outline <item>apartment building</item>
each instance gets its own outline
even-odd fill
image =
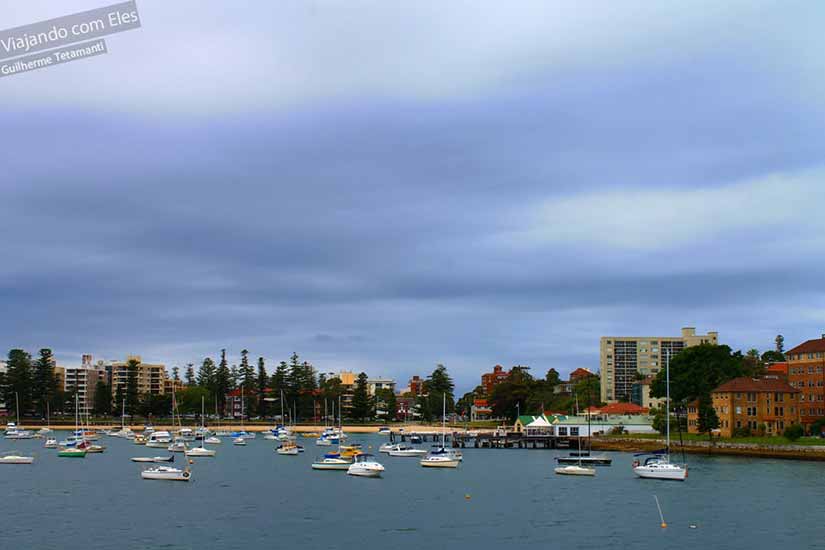
[[[749,429],[756,432],[763,426],[767,435],[781,435],[788,426],[799,422],[799,400],[800,392],[781,379],[775,377],[755,379],[747,377],[739,377],[724,383],[711,392],[712,405],[719,419],[719,432],[722,437],[731,437],[736,429]],[[688,433],[698,433],[698,407],[695,401],[688,406]]]
[[[799,398],[800,422],[804,425],[809,425],[819,418],[825,417],[825,333],[821,338],[809,340],[793,348],[786,353],[786,360],[788,372],[788,383],[800,392]]]
[[[107,374],[106,369],[92,363],[92,356],[85,353],[82,357],[81,367],[62,367],[62,371],[63,383],[62,388],[67,396],[77,394],[78,409],[85,414],[90,413],[94,405],[94,400],[97,383],[101,381],[106,383],[107,379]]]
[[[378,390],[388,389],[395,392],[396,383],[394,379],[382,377],[370,377],[367,381],[368,394],[374,397]]]
[[[492,372],[482,374],[481,379],[481,385],[484,389],[485,393],[487,396],[491,395],[494,387],[505,380],[509,377],[509,371],[505,371],[501,365],[495,365]]]
[[[127,357],[126,361],[118,362],[114,362],[110,364],[111,375],[112,391],[114,396],[120,386],[125,393],[128,376],[128,365],[131,360],[136,360],[138,364],[137,369],[138,392],[141,394],[164,394],[165,390],[166,370],[164,364],[155,364],[143,363],[140,356],[133,355]]]
[[[681,336],[602,336],[600,343],[601,400],[605,402],[629,401],[632,396],[632,385],[641,377],[657,374],[664,366],[667,355],[673,356],[684,348],[705,343],[718,344],[718,332],[709,332],[705,334],[696,334],[695,327],[686,327],[681,330]]]

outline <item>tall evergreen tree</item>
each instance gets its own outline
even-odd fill
[[[229,371],[230,373],[229,379],[230,383],[229,389],[233,390],[240,387],[240,379],[241,381],[240,371],[238,368],[238,366],[233,364]]]
[[[52,402],[58,391],[58,380],[54,372],[55,361],[50,349],[45,348],[40,350],[38,359],[34,366],[32,392],[33,401],[35,402],[37,412],[44,418],[46,414],[47,404]]]
[[[226,349],[221,349],[221,360],[215,378],[216,380],[214,390],[220,411],[222,415],[226,415],[226,395],[233,389],[233,385],[231,375],[226,357]]]
[[[778,334],[775,339],[775,351],[781,354],[785,353],[784,352],[784,336],[780,334]]]
[[[216,369],[214,361],[207,356],[203,361],[197,376],[197,385],[210,391],[214,391],[216,379]]]
[[[281,397],[281,391],[284,391],[284,399],[287,399],[288,387],[288,366],[285,361],[281,361],[276,368],[275,372],[271,376],[269,385],[275,398],[280,400],[274,408],[275,413],[279,415],[281,410],[282,410],[280,401]],[[288,401],[283,402],[283,410],[286,412]],[[280,420],[284,422],[285,418]]]
[[[257,375],[256,386],[258,401],[258,407],[257,414],[264,418],[267,414],[267,402],[265,401],[268,378],[265,366],[265,361],[263,357],[259,357]]]
[[[107,416],[111,414],[112,408],[112,400],[111,387],[102,381],[98,381],[95,386],[95,390],[93,408],[94,414],[101,416]]]
[[[179,382],[180,380],[179,371],[179,367],[175,365],[172,369],[172,378],[175,382]]]
[[[351,406],[351,416],[356,419],[365,420],[371,416],[373,411],[373,404],[368,393],[367,380],[367,375],[363,372],[358,375],[355,384]]]
[[[188,363],[185,374],[185,378],[184,378],[186,386],[191,387],[196,386],[196,379],[194,370],[194,366],[192,363]]]
[[[30,355],[22,349],[13,349],[9,351],[7,364],[6,381],[4,399],[10,411],[15,407],[15,394],[19,397],[20,414],[22,415],[31,410],[33,405],[32,394],[32,389],[34,377]]]
[[[134,358],[129,358],[127,365],[127,379],[125,392],[126,406],[126,412],[133,416],[138,414],[141,402],[138,383],[138,377],[139,361]]]
[[[113,409],[119,417],[122,413],[123,409],[123,405],[125,397],[125,391],[123,385],[118,384],[115,391],[114,405]],[[74,407],[73,400],[73,396],[70,400],[68,396],[67,396],[66,400],[68,403],[71,399],[72,404],[72,408]]]
[[[245,348],[241,352],[241,362],[239,371],[240,383],[244,388],[245,394],[252,395],[255,393],[256,383],[255,370],[249,363],[248,357],[249,353]]]
[[[426,395],[426,406],[422,408],[422,413],[427,421],[441,417],[443,406],[443,398],[446,394],[446,405],[447,413],[453,412],[454,408],[454,395],[453,397],[454,384],[447,371],[446,367],[442,364],[438,364],[435,369],[424,383],[424,392]]]

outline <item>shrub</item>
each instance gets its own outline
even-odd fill
[[[785,429],[782,435],[787,439],[791,441],[795,441],[804,435],[804,430],[801,425],[797,424],[793,424]]]
[[[735,428],[732,433],[732,438],[749,437],[752,435],[750,428],[746,427],[742,427],[738,428]]]

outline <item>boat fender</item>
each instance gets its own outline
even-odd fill
[[[632,467],[635,468],[640,466],[640,461],[636,460],[634,460],[632,464]]]
[[[189,478],[190,474],[188,471],[186,472],[184,472],[183,475],[184,478]]]

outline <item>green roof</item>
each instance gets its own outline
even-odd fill
[[[518,417],[517,421],[520,421],[522,425],[526,426],[527,425],[531,423],[536,417],[532,415],[522,415]]]

